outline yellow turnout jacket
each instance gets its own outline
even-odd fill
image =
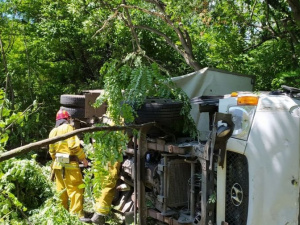
[[[49,152],[53,161],[55,158],[55,154],[57,153],[61,153],[68,154],[72,156],[77,156],[77,157],[80,161],[84,159],[85,158],[85,154],[83,150],[80,146],[80,142],[79,138],[75,135],[67,139],[59,141],[53,144],[49,144]],[[49,137],[50,138],[63,135],[70,132],[74,130],[74,128],[69,124],[63,124],[55,128],[50,132]],[[77,167],[78,169],[78,164],[79,163],[71,161],[68,165],[63,165],[60,163],[54,160],[53,169],[60,169],[64,166],[67,168]]]

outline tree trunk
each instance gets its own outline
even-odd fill
[[[293,17],[295,20],[298,26],[300,27],[300,1],[298,0],[288,0],[289,5],[291,8]]]
[[[151,11],[146,9],[131,5],[126,5],[124,0],[120,6],[126,10],[127,19],[128,19],[127,23],[131,31],[133,38],[136,42],[139,49],[140,47],[138,37],[135,32],[133,28],[143,29],[147,30],[160,36],[164,38],[168,45],[174,49],[183,57],[185,61],[190,67],[196,71],[201,69],[200,64],[196,60],[193,53],[192,43],[189,35],[187,31],[182,29],[178,26],[170,19],[172,17],[167,14],[165,10],[165,6],[161,4],[161,2],[154,0],[147,0],[147,2],[151,3],[158,8],[159,12]],[[161,19],[175,32],[182,46],[177,45],[175,41],[171,40],[168,35],[152,27],[138,24],[133,26],[130,15],[127,9],[133,9],[138,10],[142,12]]]

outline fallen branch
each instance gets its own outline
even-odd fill
[[[32,150],[40,148],[43,146],[47,145],[52,144],[61,140],[63,140],[78,134],[91,132],[102,131],[109,131],[130,130],[134,130],[134,129],[138,130],[145,126],[154,125],[156,124],[153,122],[140,125],[119,126],[114,126],[94,127],[90,127],[78,129],[66,134],[52,138],[46,139],[33,143],[28,144],[8,151],[0,154],[0,162],[1,162],[19,155],[27,153]]]

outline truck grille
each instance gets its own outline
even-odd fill
[[[233,225],[246,225],[247,221],[248,206],[249,194],[249,181],[248,168],[248,164],[246,156],[239,154],[233,152],[227,151],[227,158],[226,181],[226,192],[225,219],[228,224]]]

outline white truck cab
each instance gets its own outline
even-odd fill
[[[290,88],[285,86],[286,92],[278,93],[250,93],[240,92],[229,95],[225,95],[224,98],[219,100],[219,112],[232,114],[232,119],[235,125],[233,132],[227,143],[224,167],[217,166],[217,209],[216,214],[217,220],[217,224],[224,224],[237,225],[298,224],[299,220],[299,202],[300,136],[300,99],[297,95],[298,89]]]

